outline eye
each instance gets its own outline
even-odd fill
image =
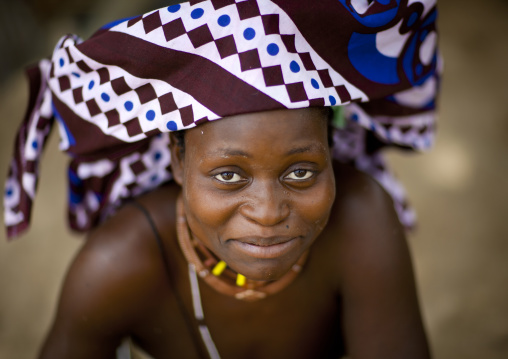
[[[234,172],[223,172],[214,176],[214,178],[222,182],[231,183],[236,183],[241,181],[242,179],[243,181],[243,177]]]
[[[312,177],[314,173],[311,171],[302,169],[298,169],[293,171],[285,177],[285,178],[293,180],[304,180],[308,179]]]

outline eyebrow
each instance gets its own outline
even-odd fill
[[[221,148],[212,152],[215,154],[231,156],[235,156],[244,157],[248,158],[251,157],[248,153],[238,149],[226,148]]]
[[[294,148],[287,152],[286,155],[291,155],[300,153],[311,152],[323,152],[322,149],[322,147],[316,144],[311,144],[311,145],[300,147]]]
[[[229,156],[235,156],[248,158],[253,157],[247,152],[243,151],[239,149],[227,148],[220,148],[212,153]],[[288,151],[285,155],[288,156],[300,153],[313,152],[323,152],[322,147],[316,144],[309,144],[311,145],[294,148]]]

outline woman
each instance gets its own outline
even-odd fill
[[[70,167],[70,211],[73,228],[93,231],[73,263],[64,284],[56,318],[40,356],[51,358],[111,358],[120,340],[127,335],[154,357],[280,357],[425,358],[429,355],[416,297],[411,263],[399,218],[408,225],[411,219],[377,151],[385,144],[422,148],[430,144],[436,81],[435,8],[426,3],[371,3],[323,1],[311,6],[292,1],[197,1],[165,8],[103,28],[87,42],[66,36],[57,46],[51,62],[40,64],[32,79],[43,78],[19,137],[22,150],[12,167],[9,185],[18,205],[6,208],[10,235],[24,228],[35,178],[37,165],[26,166],[27,159],[36,163],[52,116],[59,121],[64,147],[74,157]],[[395,203],[375,181],[331,157],[343,160],[372,175],[394,194]],[[120,203],[135,197],[113,215],[105,219]],[[330,118],[334,118],[339,130],[329,128]],[[328,108],[345,104],[344,111]],[[171,139],[162,134],[172,130]]]

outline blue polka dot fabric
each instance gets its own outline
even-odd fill
[[[415,216],[408,207],[401,187],[386,168],[380,151],[371,150],[392,146],[422,150],[431,147],[434,138],[435,100],[439,83],[440,57],[437,49],[436,6],[434,0],[417,0],[409,2],[389,0],[367,2],[346,0],[306,2],[298,0],[206,0],[187,2],[158,9],[132,18],[116,21],[100,29],[89,39],[84,41],[75,35],[67,35],[59,41],[50,60],[44,60],[28,71],[32,95],[40,99],[28,112],[26,122],[18,136],[21,145],[17,147],[5,191],[5,221],[9,237],[14,237],[27,228],[38,177],[37,167],[46,138],[55,119],[60,129],[62,149],[70,154],[73,180],[69,179],[72,200],[69,204],[70,223],[73,230],[84,231],[93,228],[121,202],[153,188],[171,179],[167,132],[187,129],[228,116],[271,109],[293,109],[311,107],[340,107],[341,124],[335,131],[336,143],[333,156],[355,165],[375,178],[391,193],[402,221],[410,226]],[[122,155],[109,156],[110,151]]]

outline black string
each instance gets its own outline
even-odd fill
[[[178,292],[172,282],[170,273],[171,273],[169,264],[168,260],[166,256],[165,247],[161,237],[153,220],[148,210],[142,205],[136,201],[132,201],[128,203],[131,204],[142,212],[147,220],[153,232],[161,254],[162,260],[164,265],[169,286],[175,295],[179,308],[183,315],[187,328],[190,333],[195,346],[198,349],[200,358],[208,358],[208,356],[204,354],[204,351],[201,345],[201,341],[196,332],[195,327],[189,317],[189,315]]]

